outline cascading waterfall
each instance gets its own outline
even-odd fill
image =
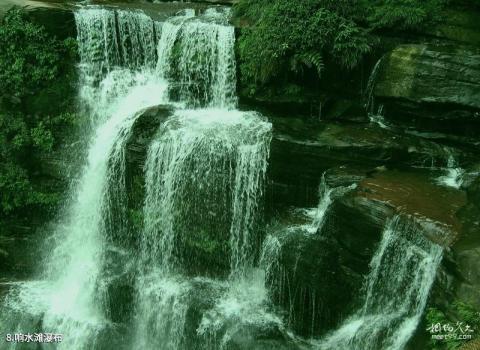
[[[173,68],[171,62],[175,43],[178,39],[178,35],[185,21],[194,17],[195,13],[194,11],[186,10],[183,14],[171,18],[164,23],[163,23],[161,31],[161,36],[158,43],[157,49],[158,59],[156,65],[157,74],[161,77],[165,79],[170,77]]]
[[[230,254],[230,273],[239,285],[243,283],[243,278],[254,265],[254,251],[271,135],[271,125],[258,114],[236,111],[234,43],[233,27],[226,25],[224,14],[209,9],[202,18],[197,18],[189,11],[168,20],[163,26],[158,48],[157,74],[170,82],[170,97],[181,104],[199,109],[177,110],[160,128],[155,139],[149,148],[145,167],[146,177],[146,196],[144,208],[144,230],[141,234],[136,299],[135,331],[137,339],[142,339],[133,346],[138,349],[153,348],[180,349],[186,346],[185,328],[192,281],[184,275],[194,262],[190,261],[192,240],[213,237],[225,248],[220,254]],[[238,290],[233,283],[228,290]],[[263,279],[259,284],[263,287]]]
[[[167,88],[165,83],[151,75],[145,61],[152,54],[151,45],[127,51],[126,46],[131,47],[140,43],[132,35],[133,31],[152,27],[154,22],[139,14],[135,14],[130,18],[120,19],[117,27],[114,12],[101,9],[78,10],[75,14],[77,23],[79,50],[81,59],[80,68],[83,86],[80,90],[80,100],[90,115],[94,126],[87,156],[87,163],[83,169],[64,219],[58,224],[53,237],[54,247],[47,261],[42,281],[30,282],[20,285],[9,294],[4,305],[18,320],[13,319],[4,324],[18,331],[32,330],[63,333],[63,341],[57,345],[57,349],[90,349],[98,347],[98,337],[113,326],[107,318],[109,311],[104,299],[111,275],[105,265],[107,253],[117,249],[109,238],[113,230],[122,225],[115,222],[119,215],[112,215],[116,208],[124,206],[121,200],[125,193],[124,182],[124,147],[132,125],[142,110],[167,100]],[[142,37],[142,44],[146,43],[147,37]],[[154,33],[149,29],[143,34]],[[121,64],[132,68],[120,68]],[[125,48],[121,51],[120,44]]]
[[[424,237],[422,233],[417,227],[414,219],[397,216],[387,223],[379,246],[370,263],[370,271],[366,279],[363,294],[363,306],[339,328],[317,344],[316,348],[328,350],[333,349],[357,349],[361,350],[378,349],[399,350],[403,349],[415,330],[419,322],[426,304],[429,293],[442,257],[442,248]]]
[[[348,186],[342,186],[332,187],[328,185],[326,181],[325,174],[323,174],[321,180],[319,188],[319,197],[320,199],[317,208],[305,210],[305,214],[312,219],[310,224],[308,224],[304,227],[308,233],[316,233],[321,231],[322,227],[331,205],[335,199],[340,197],[352,190],[356,188],[356,183]]]
[[[256,246],[261,238],[261,211],[271,136],[271,124],[258,113],[238,111],[235,81],[234,28],[228,25],[226,12],[210,9],[200,16],[189,9],[160,24],[139,11],[107,10],[95,6],[75,10],[79,46],[81,83],[79,97],[84,111],[90,115],[92,132],[85,165],[80,174],[64,217],[58,224],[50,242],[53,247],[40,280],[20,283],[12,288],[1,307],[0,330],[4,333],[31,331],[62,333],[63,339],[56,349],[154,349],[177,350],[189,348],[189,335],[202,342],[191,347],[197,349],[223,348],[245,326],[260,326],[287,333],[282,320],[272,309],[266,279],[279,271],[278,260],[283,238],[271,235],[265,238],[258,267]],[[341,329],[315,345],[321,348],[346,348],[372,349],[376,343],[392,349],[402,349],[418,322],[441,257],[441,249],[427,241],[410,225],[396,218],[386,228],[366,283],[364,305]],[[145,171],[144,228],[139,232],[131,232],[126,222],[126,183],[125,146],[135,122],[146,108],[167,103],[178,108],[160,127],[148,150]],[[319,206],[305,212],[310,221],[299,228],[306,236],[320,233],[331,202],[353,187],[330,188],[322,177]],[[229,261],[221,278],[200,276],[193,256],[199,245]],[[131,283],[133,308],[122,321],[114,320],[110,293],[122,293],[116,283],[120,280]],[[204,305],[195,304],[202,286],[215,298]],[[201,311],[196,329],[187,331],[189,319]],[[127,244],[127,237],[139,242],[136,250]],[[393,333],[383,336],[385,323],[391,327]],[[400,300],[396,291],[400,288],[406,289]]]
[[[166,304],[165,298],[171,298],[169,303],[177,303],[188,291],[188,280],[179,276],[185,266],[190,264],[188,250],[185,255],[185,247],[191,238],[209,234],[221,242],[228,243],[231,262],[231,273],[244,275],[246,270],[253,267],[253,245],[255,241],[257,214],[261,197],[270,140],[270,125],[257,114],[235,111],[204,109],[204,110],[180,110],[161,126],[156,139],[150,147],[146,164],[146,174],[145,229],[141,238],[141,267],[138,292],[138,321],[139,333],[151,330],[144,339],[154,339],[145,345],[148,349],[158,344],[159,338],[163,349],[181,349],[182,331],[186,317],[173,307],[163,311],[150,306]],[[173,285],[177,294],[172,297],[168,294],[159,294],[150,287],[154,285]],[[165,319],[169,319],[177,326],[167,329],[163,323]],[[138,348],[146,348],[144,343]]]
[[[145,204],[146,227],[144,240],[145,255],[154,261],[161,261],[160,265],[168,272],[175,269],[175,248],[182,248],[174,245],[196,230],[213,230],[231,242],[232,271],[252,266],[252,240],[250,236],[254,233],[256,214],[262,194],[270,139],[270,124],[256,114],[236,111],[204,109],[205,110],[181,110],[161,126],[157,138],[150,147],[146,165],[146,180],[147,196]],[[154,237],[161,237],[157,242],[151,244]]]
[[[235,84],[234,27],[225,25],[214,25],[197,20],[191,22],[181,31],[180,46],[182,53],[178,59],[178,76],[176,81],[179,85],[178,93],[180,100],[189,102],[195,106],[206,105],[213,107],[233,108],[236,104]],[[196,96],[195,100],[191,100],[191,96]]]
[[[278,255],[281,250],[282,242],[285,236],[292,232],[300,231],[307,235],[316,234],[321,234],[322,228],[331,205],[335,199],[342,196],[356,188],[357,184],[352,184],[348,186],[340,186],[332,187],[328,185],[324,174],[323,173],[318,190],[319,196],[319,201],[317,207],[313,208],[299,210],[298,214],[305,217],[307,223],[303,223],[289,226],[281,232],[276,232],[267,236],[262,247],[261,261],[262,267],[266,269],[267,274],[276,274],[275,270],[272,266],[277,266],[278,260]]]

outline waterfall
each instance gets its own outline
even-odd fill
[[[363,304],[356,313],[347,320],[339,329],[328,335],[317,344],[316,349],[359,349],[363,350],[374,349],[380,349],[399,350],[403,349],[416,329],[421,317],[442,256],[442,248],[425,238],[413,219],[397,216],[386,224],[380,244],[370,263],[370,271],[366,279],[363,291]]]
[[[297,255],[295,265],[292,269],[285,268],[282,262],[290,250],[298,248],[295,243],[308,242],[307,245],[325,238],[324,224],[334,201],[356,188],[356,183],[348,186],[332,186],[328,184],[325,172],[321,178],[318,192],[319,198],[317,207],[306,209],[295,209],[288,214],[293,224],[279,226],[275,224],[268,230],[268,234],[263,243],[261,252],[260,265],[264,271],[269,293],[276,302],[282,304],[288,311],[287,324],[291,326],[295,324],[296,320],[307,316],[298,314],[306,310],[299,311],[296,307],[299,300],[309,299],[310,311],[309,323],[312,331],[319,321],[315,319],[317,309],[315,293],[309,289],[296,284],[297,269],[298,260],[302,257]]]
[[[197,18],[188,12],[170,19],[163,26],[158,48],[157,73],[170,82],[170,98],[194,109],[179,109],[161,126],[148,150],[145,168],[146,196],[144,206],[144,230],[141,234],[136,297],[136,338],[144,340],[135,345],[135,349],[158,348],[175,350],[186,348],[186,315],[192,303],[192,279],[187,273],[195,263],[191,256],[198,244],[206,245],[224,259],[230,258],[230,274],[233,281],[228,285],[226,294],[217,301],[220,306],[222,300],[236,291],[239,284],[244,285],[244,278],[251,278],[248,271],[253,268],[255,255],[254,245],[257,239],[272,125],[257,113],[236,111],[236,87],[233,27],[226,25],[223,14],[207,10],[204,18]],[[199,338],[209,338],[222,331],[229,318],[214,317],[212,311],[206,315],[198,332]],[[255,279],[257,290],[264,290],[263,280]],[[218,320],[214,328],[207,326],[209,317]],[[210,340],[204,348],[211,349],[219,344]],[[208,281],[209,288],[218,289],[218,282]],[[220,19],[220,23],[211,21]]]
[[[379,115],[375,111],[375,94],[376,80],[383,66],[383,63],[385,59],[385,56],[382,56],[376,63],[373,68],[368,80],[367,85],[365,92],[365,106],[366,112],[370,115]]]
[[[88,6],[75,10],[80,59],[79,68],[80,76],[79,99],[82,111],[90,116],[91,124],[84,166],[72,184],[71,200],[47,243],[50,250],[38,280],[17,283],[12,287],[0,308],[0,333],[30,332],[54,332],[62,334],[63,341],[55,345],[57,350],[110,349],[159,349],[170,350],[227,348],[247,327],[288,339],[296,338],[285,328],[282,315],[271,305],[270,281],[277,278],[280,291],[288,283],[279,263],[285,235],[298,230],[303,237],[321,236],[326,217],[333,201],[354,187],[329,187],[324,175],[320,185],[318,207],[301,212],[306,219],[303,225],[294,225],[277,235],[268,235],[260,252],[256,248],[263,239],[262,207],[272,130],[271,124],[258,113],[237,110],[234,28],[228,24],[228,12],[211,8],[200,14],[188,9],[162,22],[155,21],[142,12]],[[411,222],[397,217],[387,225],[365,284],[363,306],[336,332],[314,345],[320,348],[372,349],[379,344],[392,349],[402,349],[418,323],[442,253],[440,248],[426,240]],[[145,196],[143,206],[143,228],[136,231],[127,225],[126,146],[135,123],[146,109],[160,104],[170,104],[175,110],[159,127],[148,149],[145,164]],[[217,271],[207,265],[199,272],[198,251],[207,251],[212,261],[200,261],[205,265],[226,261]],[[124,300],[111,299],[119,295],[132,299],[123,305]]]
[[[235,39],[234,28],[226,23],[226,17],[211,9],[201,18],[195,17],[193,13],[189,11],[170,19],[163,25],[161,37],[158,46],[157,72],[163,77],[171,81],[171,96],[176,100],[196,108],[204,106],[215,108],[226,108],[231,109],[235,107],[237,102],[236,91],[236,65],[234,51],[234,43]]]
[[[110,310],[104,299],[113,276],[108,265],[108,256],[113,252],[125,255],[112,241],[111,236],[118,229],[123,232],[124,213],[116,210],[124,208],[123,198],[125,194],[125,144],[130,134],[131,127],[143,109],[159,104],[167,99],[167,87],[165,83],[151,74],[148,60],[153,58],[154,49],[153,21],[136,12],[129,17],[119,12],[118,25],[114,12],[101,9],[82,9],[75,12],[77,26],[82,84],[80,91],[80,100],[86,112],[92,117],[92,130],[86,161],[73,191],[71,200],[63,219],[58,224],[52,238],[52,250],[45,265],[42,280],[22,283],[7,296],[4,307],[13,316],[6,324],[11,330],[26,331],[60,332],[64,340],[57,345],[57,349],[89,349],[96,348],[102,333],[111,331],[114,327],[108,317]]]
[[[314,233],[321,232],[326,216],[334,200],[344,195],[350,191],[356,188],[356,184],[345,186],[330,187],[326,182],[325,173],[322,176],[321,181],[319,187],[319,203],[317,207],[313,209],[308,209],[303,212],[312,219],[310,223],[302,227],[309,233]]]
[[[180,249],[180,241],[187,238],[194,231],[211,230],[230,241],[232,270],[245,268],[252,265],[252,249],[256,215],[263,189],[270,139],[270,124],[262,119],[258,114],[217,109],[205,109],[201,110],[180,110],[160,127],[157,138],[149,148],[146,167],[145,235],[142,239],[144,249],[141,253],[153,261],[161,261],[160,265],[167,271],[172,271],[180,264],[174,262],[175,248]]]

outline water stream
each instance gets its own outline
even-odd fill
[[[437,268],[441,261],[443,249],[425,238],[417,227],[413,219],[396,216],[386,224],[381,241],[370,263],[370,271],[366,278],[362,292],[363,304],[359,309],[336,330],[317,343],[315,349],[357,349],[361,350],[376,349],[383,349],[396,350],[403,349],[416,329],[424,310],[430,289],[435,277]]]
[[[75,180],[70,201],[52,235],[39,279],[14,285],[1,306],[0,331],[6,333],[31,331],[60,333],[64,341],[56,344],[56,349],[78,350],[87,349],[225,349],[249,327],[281,336],[298,345],[297,338],[286,327],[285,317],[272,306],[267,276],[278,272],[278,256],[282,243],[278,237],[270,236],[264,239],[263,204],[272,129],[270,122],[258,113],[237,110],[234,28],[228,24],[229,12],[222,9],[209,9],[202,13],[187,10],[162,22],[155,21],[140,11],[109,10],[93,6],[78,9],[75,13],[79,44],[81,85],[78,90],[81,109],[90,116],[91,128],[85,164]],[[379,344],[390,349],[402,349],[418,323],[441,257],[441,249],[426,241],[412,226],[396,218],[387,225],[365,284],[363,307],[340,328],[321,341],[312,341],[309,347],[324,349],[373,349]],[[136,122],[146,109],[163,104],[173,105],[173,112],[158,128],[148,150],[144,168],[146,192],[142,210],[143,228],[134,231],[127,221],[126,146]],[[330,188],[322,178],[318,207],[304,212],[311,219],[300,228],[306,235],[319,235],[332,201],[354,188],[350,187]],[[218,273],[201,271],[198,259],[202,250],[212,255],[211,265],[227,260]],[[34,349],[34,344],[21,344],[23,349]],[[17,343],[10,343],[10,349],[17,349]]]

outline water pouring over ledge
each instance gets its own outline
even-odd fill
[[[223,233],[230,247],[232,270],[242,275],[252,266],[253,232],[263,185],[268,154],[271,125],[256,114],[235,111],[235,64],[233,52],[234,33],[232,27],[225,25],[225,13],[210,10],[197,19],[192,11],[187,11],[162,23],[155,22],[140,12],[113,11],[93,7],[75,12],[81,61],[80,66],[81,79],[80,96],[86,111],[91,116],[92,133],[87,160],[66,217],[59,224],[54,236],[55,245],[41,281],[22,284],[8,296],[4,308],[11,317],[7,323],[10,330],[23,328],[63,332],[63,341],[57,349],[75,349],[108,348],[117,346],[104,341],[118,333],[118,326],[110,318],[112,305],[108,301],[112,283],[133,269],[140,272],[136,283],[140,290],[130,324],[138,338],[148,339],[161,336],[161,346],[173,349],[181,348],[182,313],[171,313],[188,289],[189,280],[181,277],[171,267],[169,249],[179,242],[170,241],[190,218],[201,213],[197,210],[183,210],[182,205],[192,186],[204,186],[197,199],[199,206],[209,196],[226,195],[225,202],[214,211],[213,216],[225,215],[226,229]],[[145,226],[142,249],[138,261],[135,253],[115,243],[112,233],[129,235],[122,208],[125,204],[125,145],[133,125],[144,109],[173,100],[179,106],[198,108],[177,112],[159,131],[158,139],[152,145],[146,167],[147,195],[145,206]],[[128,262],[122,266],[112,267],[111,252]],[[129,348],[139,346],[139,342],[122,346]],[[152,320],[152,311],[162,316]],[[152,303],[160,308],[147,308]],[[159,344],[145,343],[147,347]]]
[[[20,285],[11,292],[3,308],[9,313],[9,330],[33,329],[62,332],[64,339],[57,349],[146,349],[225,348],[243,327],[263,327],[279,334],[288,333],[280,315],[273,310],[265,284],[265,271],[255,264],[255,252],[269,147],[271,125],[257,113],[236,111],[234,43],[233,28],[225,24],[224,14],[209,10],[200,18],[189,10],[160,24],[139,12],[90,8],[76,11],[80,46],[82,83],[80,96],[93,122],[88,162],[79,177],[80,183],[73,195],[70,213],[59,224],[54,236],[56,243],[50,262],[45,266],[45,277],[39,281]],[[145,108],[163,103],[174,103],[178,110],[162,125],[149,149],[145,169],[146,198],[144,205],[144,230],[132,233],[124,222],[125,180],[125,143],[135,122]],[[219,279],[187,276],[184,270],[189,256],[184,250],[185,241],[192,232],[202,234],[208,230],[215,231],[225,242],[225,258],[230,261],[229,278]],[[112,319],[116,306],[109,303],[115,281],[130,278],[133,286],[133,309],[125,311],[123,323]],[[193,330],[189,329],[197,295],[203,287],[212,299],[197,308],[204,311]],[[111,236],[120,234],[137,236],[141,244],[138,251],[116,243]],[[311,226],[320,227],[323,221],[319,215],[328,209],[330,191],[318,207],[318,219]],[[189,344],[189,337],[193,334],[198,344]]]

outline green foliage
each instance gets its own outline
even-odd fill
[[[0,27],[0,93],[8,92],[19,98],[25,95],[34,93],[54,80],[58,76],[62,60],[74,52],[75,47],[71,39],[64,43],[49,36],[42,27],[28,21],[25,12],[17,8],[13,8],[7,12]]]
[[[290,70],[296,73],[301,73],[304,67],[314,68],[320,75],[324,67],[324,57],[326,53],[345,67],[350,68],[356,65],[363,54],[370,50],[367,32],[359,27],[352,21],[325,7],[319,1],[301,0],[294,2],[290,0],[278,0],[262,6],[262,11],[258,21],[250,28],[244,30],[239,43],[242,77],[248,81],[264,83],[286,70]],[[239,11],[249,14],[246,4],[241,4]],[[253,6],[257,12],[259,3]]]
[[[346,69],[351,69],[358,65],[366,54],[371,51],[378,41],[374,31],[393,28],[400,30],[419,30],[435,21],[446,0],[358,0],[241,0],[235,7],[234,18],[250,24],[241,31],[239,42],[239,53],[242,82],[253,94],[256,86],[263,85],[289,73],[296,75],[305,74],[305,70],[320,74],[331,65],[336,65]]]
[[[70,62],[75,58],[76,42],[72,39],[61,41],[49,36],[42,27],[31,22],[24,10],[13,8],[7,12],[0,24],[0,193],[2,194],[0,202],[0,216],[12,215],[22,209],[47,208],[56,203],[59,195],[38,186],[33,179],[36,165],[36,155],[51,152],[58,143],[64,128],[72,125],[77,116],[67,111],[55,115],[45,114],[39,101],[49,110],[54,110],[51,105],[73,105],[68,96],[71,83],[58,85],[59,80],[69,81],[72,69]],[[48,91],[57,89],[63,98],[57,102],[48,99]],[[46,100],[39,100],[39,95]]]
[[[366,1],[365,5],[367,9],[369,26],[373,28],[391,28],[405,30],[417,30],[422,29],[438,19],[440,10],[446,5],[447,0],[425,0],[421,1],[415,0],[378,0],[376,1]]]

